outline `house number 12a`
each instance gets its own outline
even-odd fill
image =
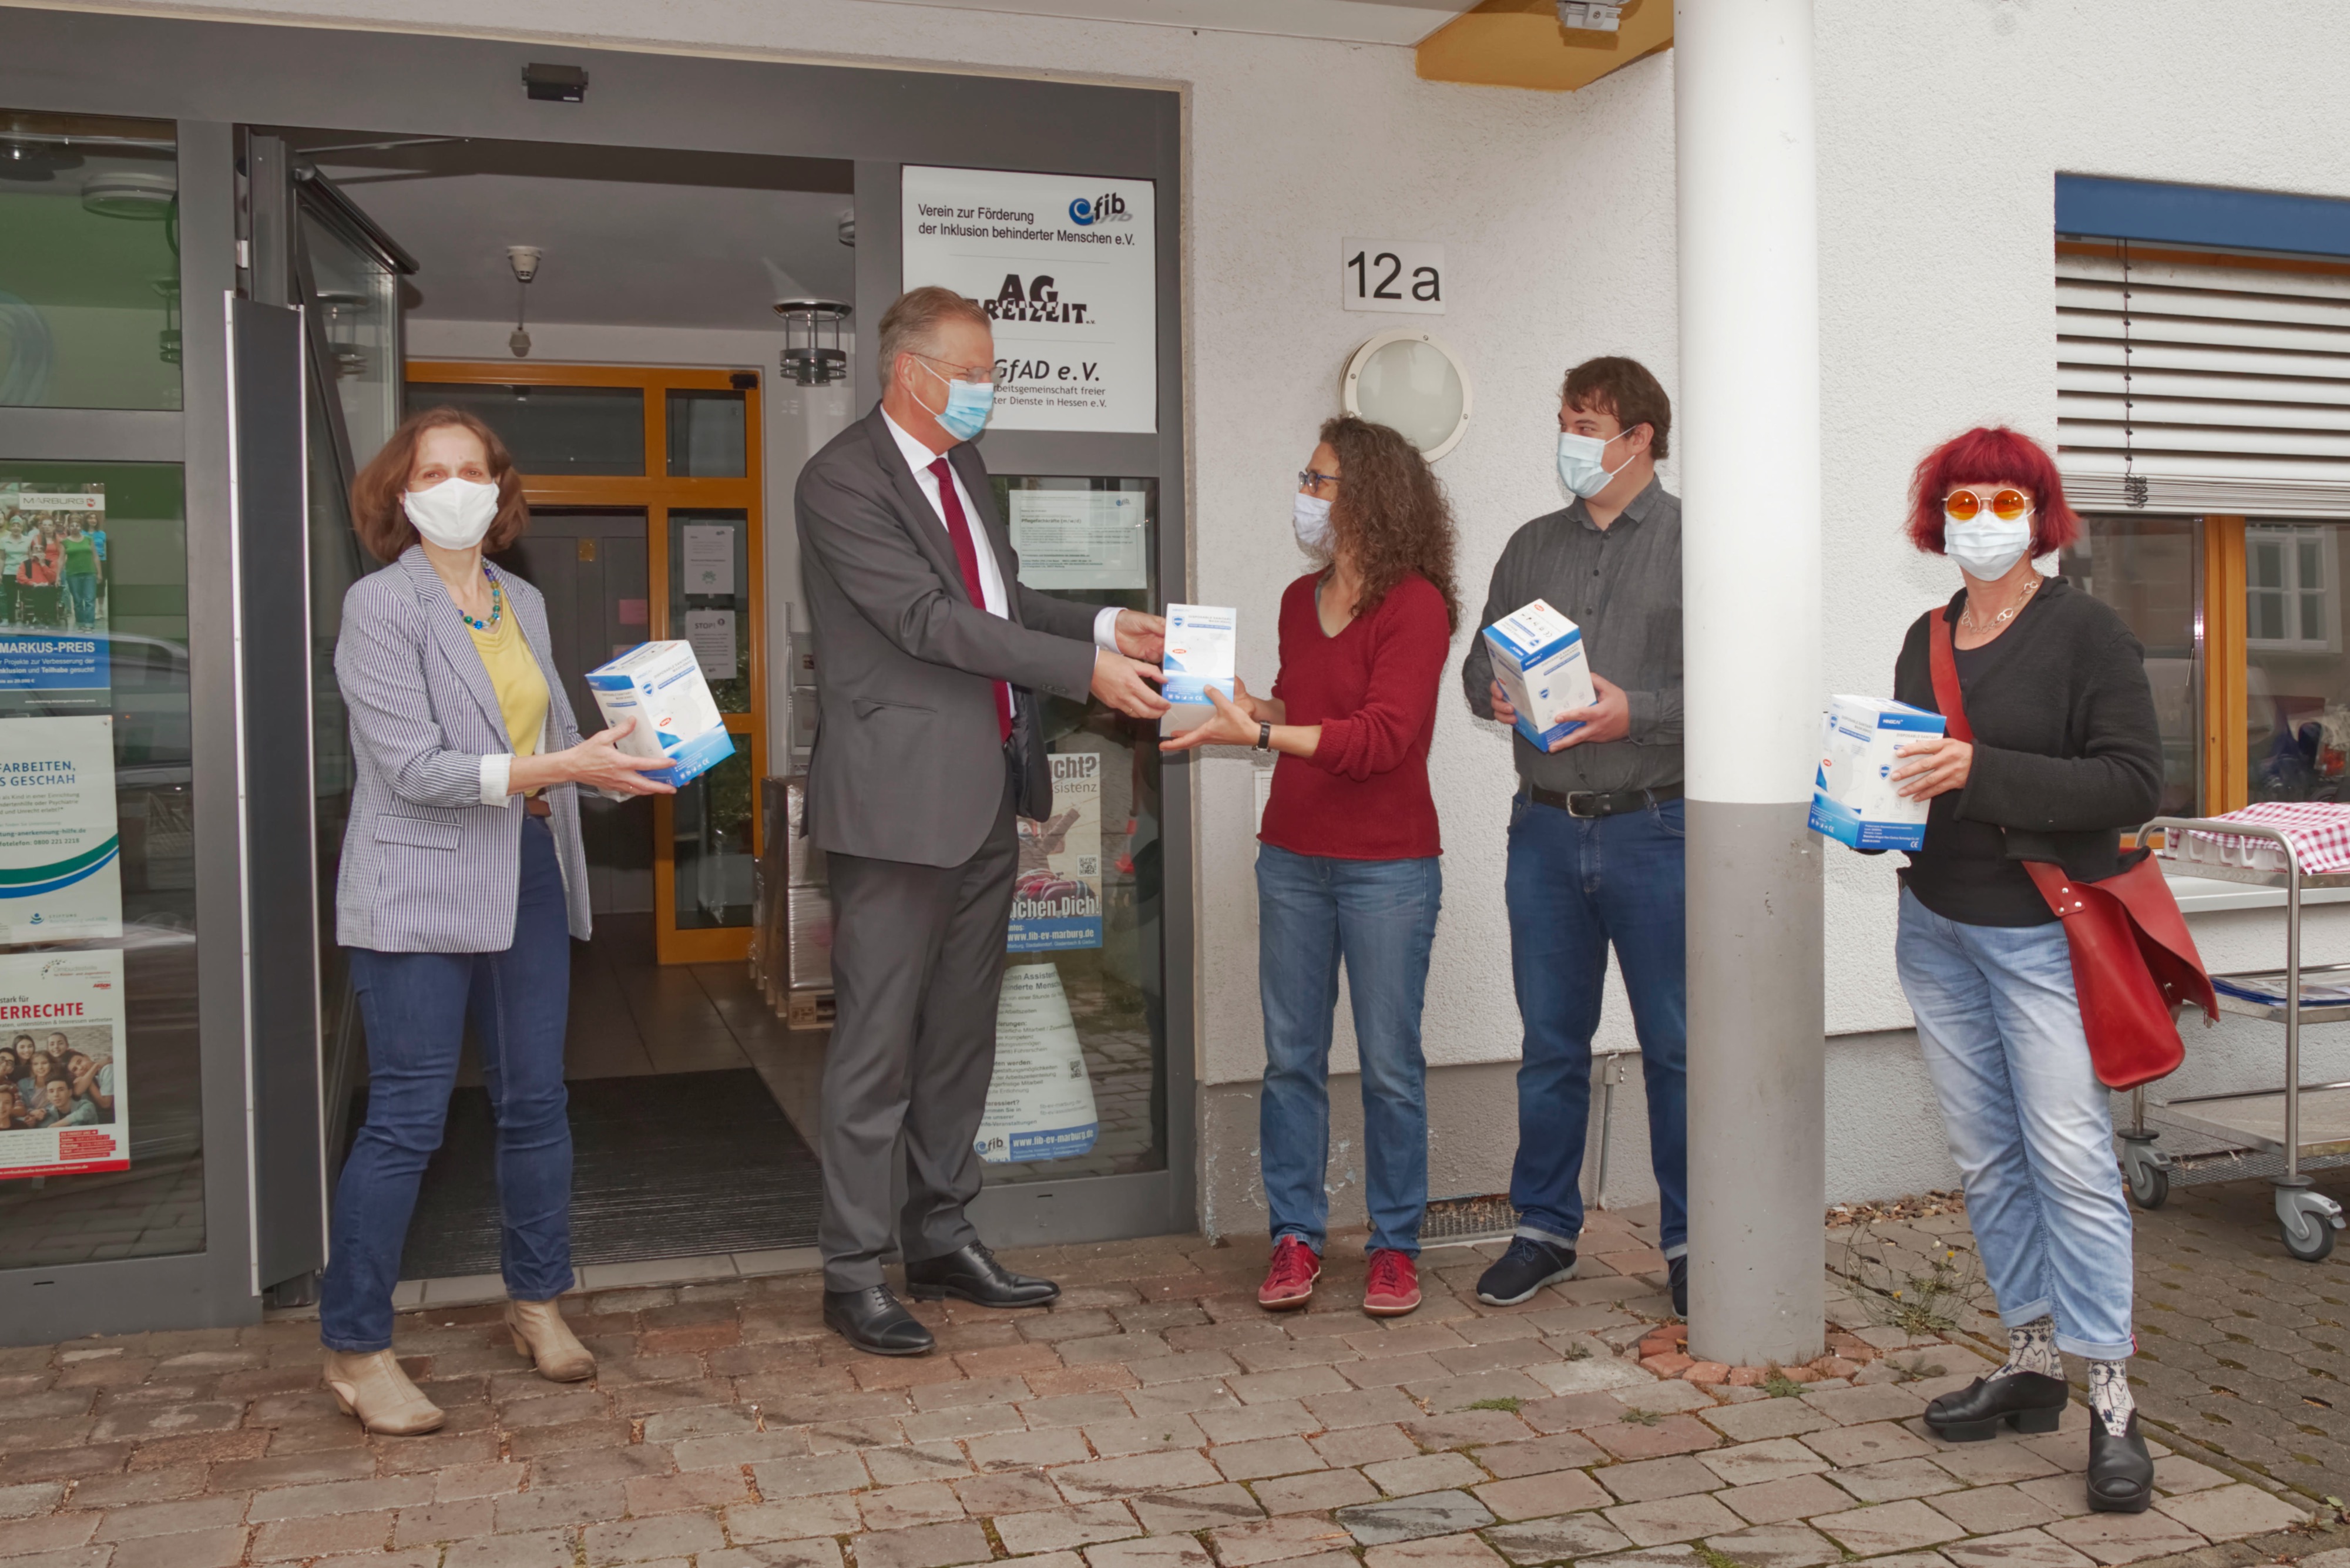
[[[1342,239],[1341,253],[1342,306],[1350,310],[1443,315],[1446,311],[1443,248],[1440,243]]]

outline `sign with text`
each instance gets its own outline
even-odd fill
[[[1347,310],[1429,314],[1445,314],[1444,246],[1437,243],[1344,238],[1339,247],[1342,306]]]
[[[996,387],[992,428],[1155,433],[1157,421],[1155,185],[1150,182],[908,165],[902,171],[903,286],[943,286],[981,303],[993,321]]]
[[[1148,589],[1146,495],[1137,492],[1014,489],[1008,495],[1008,523],[1022,583],[1046,591]]]
[[[1017,818],[1019,857],[1006,946],[1013,952],[1102,947],[1103,927],[1100,802],[1102,754],[1091,751],[1051,754],[1054,815],[1045,821]]]
[[[123,931],[112,715],[0,718],[0,944],[120,938]]]
[[[128,1169],[130,1165],[130,1111],[123,1034],[124,960],[120,950],[0,955],[0,1179]]]

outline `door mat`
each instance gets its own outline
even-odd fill
[[[740,1070],[579,1080],[567,1084],[574,1148],[572,1253],[575,1265],[814,1245],[822,1201],[819,1158],[788,1121],[755,1070]],[[494,1168],[494,1127],[486,1089],[463,1086],[452,1095],[442,1144],[428,1166],[408,1234],[400,1273],[411,1280],[498,1273],[500,1220]],[[353,1133],[365,1119],[364,1094],[355,1097]]]

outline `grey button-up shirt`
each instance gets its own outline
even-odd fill
[[[1678,785],[1683,782],[1682,587],[1679,501],[1653,480],[1605,531],[1594,524],[1584,501],[1526,524],[1511,538],[1494,569],[1488,597],[1461,669],[1469,705],[1479,717],[1492,718],[1491,655],[1482,629],[1534,599],[1542,598],[1583,629],[1591,670],[1626,690],[1631,727],[1624,742],[1583,743],[1555,753],[1540,751],[1513,731],[1514,761],[1520,779],[1548,790],[1607,792]]]

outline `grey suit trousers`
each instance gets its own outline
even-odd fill
[[[1007,767],[997,819],[978,850],[959,866],[942,867],[831,852],[827,857],[836,917],[832,968],[837,1009],[822,1080],[824,1199],[819,1238],[827,1288],[850,1291],[885,1282],[881,1260],[896,1240],[906,1261],[918,1262],[951,1251],[977,1239],[963,1210],[982,1186],[982,1165],[974,1147],[994,1064],[998,1006],[1017,852],[1014,784]],[[906,1202],[894,1217],[891,1198],[903,1138]]]

